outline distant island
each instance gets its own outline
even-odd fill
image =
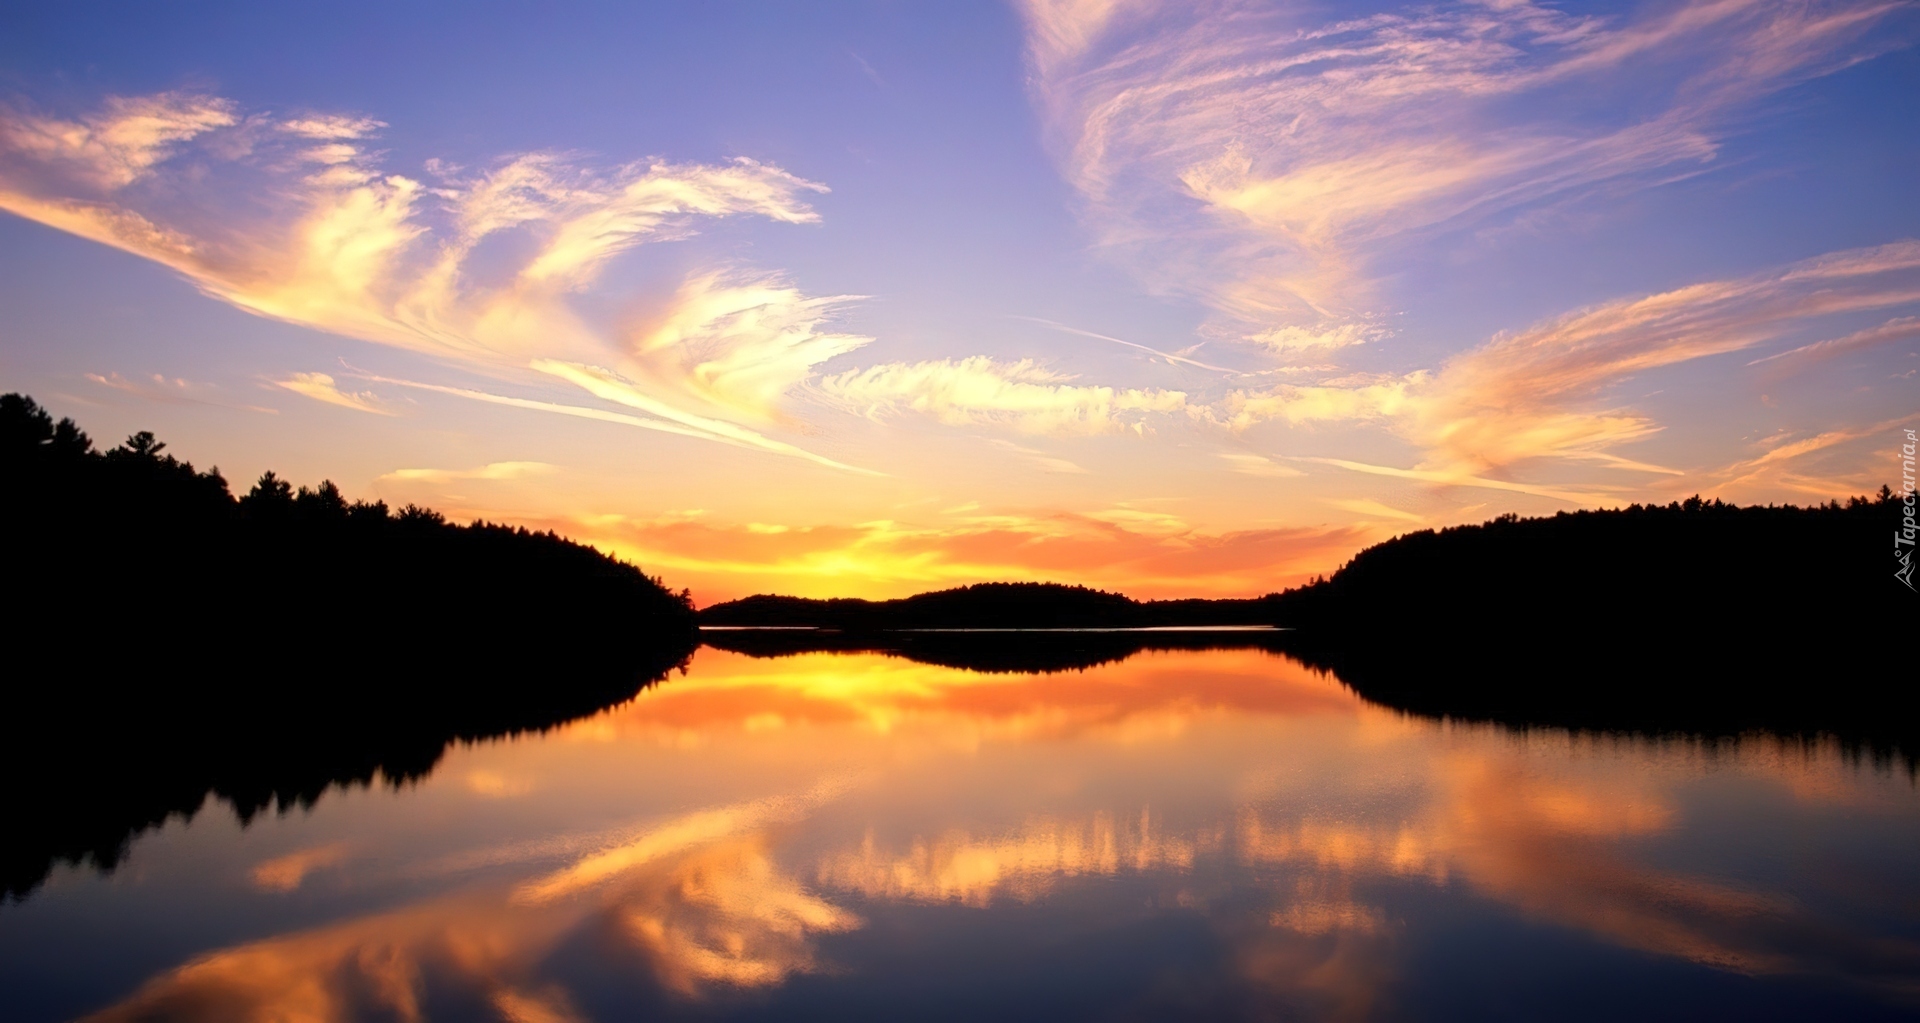
[[[813,599],[762,594],[706,607],[697,614],[701,626],[812,627],[861,632],[924,629],[1005,629],[1194,628],[1274,624],[1275,595],[1253,599],[1136,601],[1123,595],[1075,585],[1031,582],[992,582],[880,601],[851,598]]]
[[[1512,724],[1646,732],[1835,734],[1913,757],[1920,752],[1920,709],[1910,645],[1920,601],[1894,578],[1890,536],[1900,525],[1901,500],[1885,487],[1878,496],[1812,506],[1737,506],[1706,498],[1525,519],[1509,514],[1483,524],[1410,533],[1363,550],[1332,576],[1251,599],[1144,601],[1082,587],[1035,583],[983,584],[886,601],[818,600],[762,595],[707,607],[698,614],[707,644],[765,656],[814,649],[864,649],[985,670],[1059,670],[1090,666],[1142,649],[1254,645],[1283,651],[1335,674],[1364,697],[1414,714]],[[1275,632],[953,635],[928,629],[1173,629],[1269,625]]]
[[[175,814],[192,814],[210,795],[230,802],[244,819],[267,808],[309,804],[336,783],[405,782],[426,775],[449,743],[549,727],[626,700],[685,660],[698,645],[690,600],[633,567],[555,535],[478,522],[457,526],[429,509],[347,501],[332,483],[296,489],[270,471],[237,498],[217,470],[199,472],[146,432],[102,452],[72,420],[58,421],[26,395],[0,395],[0,528],[11,596],[3,620],[6,723],[0,753],[0,804],[10,836],[0,856],[0,890],[16,898],[35,887],[57,861],[113,866],[132,835]]]
[[[766,658],[810,651],[878,652],[946,666],[979,671],[1012,673],[1080,670],[1124,659],[1144,650],[1271,646],[1277,642],[1270,599],[1135,601],[1123,595],[1080,586],[1025,582],[984,583],[879,602],[852,598],[821,599],[760,595],[710,606],[697,613],[705,645]]]

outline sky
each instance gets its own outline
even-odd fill
[[[1920,10],[1883,0],[1364,4],[1079,0],[922,4],[829,4],[11,5],[0,24],[0,389],[27,393],[108,445],[141,428],[245,490],[267,468],[306,485],[330,478],[349,496],[558,531],[629,559],[705,604],[758,592],[886,597],[985,580],[1054,580],[1150,597],[1257,595],[1331,571],[1364,546],[1416,528],[1705,495],[1742,503],[1819,502],[1899,484],[1901,431],[1920,417]]]

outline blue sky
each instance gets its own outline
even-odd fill
[[[1896,480],[1891,445],[1913,418],[1920,332],[1919,67],[1910,5],[1752,3],[1335,5],[1037,0],[1016,5],[492,5],[55,7],[6,13],[0,55],[0,387],[28,392],[109,440],[145,427],[244,485],[266,467],[370,497],[553,528],[591,540],[719,599],[752,591],[892,594],[983,578],[1056,578],[1146,594],[1262,592],[1329,568],[1367,542],[1418,526],[1711,493],[1742,501],[1822,501]]]

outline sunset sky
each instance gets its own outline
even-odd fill
[[[1036,0],[1009,4],[12,5],[0,20],[0,391],[25,391],[109,445],[142,428],[244,489],[268,467],[303,484],[332,478],[348,495],[561,531],[629,558],[705,604],[757,592],[889,597],[990,578],[1080,582],[1143,597],[1262,594],[1332,569],[1361,547],[1412,528],[1709,494],[1744,503],[1823,501],[1899,483],[1899,433],[1920,417],[1920,8],[1878,0],[1428,5]]]

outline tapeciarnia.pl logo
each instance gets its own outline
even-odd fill
[[[1894,577],[1910,589],[1919,592],[1913,580],[1914,564],[1913,559],[1916,534],[1915,510],[1916,506],[1915,475],[1916,430],[1905,429],[1905,443],[1901,446],[1902,466],[1902,497],[1903,511],[1902,526],[1895,534],[1895,557],[1899,565]]]

